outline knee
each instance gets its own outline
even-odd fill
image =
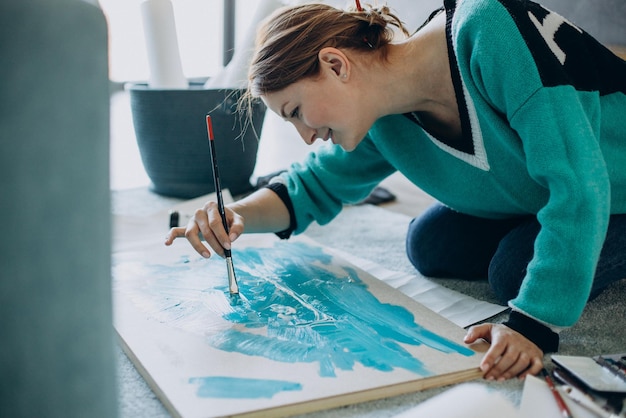
[[[437,277],[441,275],[445,265],[438,253],[438,244],[433,238],[434,234],[430,230],[429,225],[417,218],[410,222],[406,240],[406,251],[409,260],[419,273],[428,277]]]
[[[504,304],[517,296],[527,272],[528,265],[534,254],[534,241],[539,230],[539,225],[534,221],[522,225],[514,230],[502,239],[489,265],[488,272],[488,279],[490,286],[498,300]]]
[[[417,218],[414,218],[409,225],[408,231],[405,242],[406,252],[409,260],[412,264],[420,273],[425,274],[422,270],[423,250],[420,245],[421,240],[419,236],[416,236],[416,234],[420,234],[419,228],[417,225],[418,222]]]
[[[509,258],[496,253],[489,266],[488,271],[488,282],[497,299],[500,303],[505,305],[517,296],[521,287],[521,283],[526,273],[526,266],[518,266],[514,267],[508,264],[503,259]]]
[[[413,219],[409,226],[406,241],[407,256],[416,269],[422,274],[429,277],[453,277],[467,279],[484,278],[487,273],[487,266],[492,254],[490,246],[483,243],[484,220],[456,212],[440,204],[435,204],[428,209],[418,218]]]

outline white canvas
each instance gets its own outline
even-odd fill
[[[462,344],[464,330],[310,240],[300,239],[280,241],[273,235],[248,235],[240,238],[233,247],[233,259],[241,291],[240,299],[232,300],[228,293],[224,260],[216,256],[206,260],[197,255],[183,239],[170,247],[154,243],[114,253],[114,280],[115,326],[131,359],[170,411],[182,417],[208,417],[244,414],[293,414],[384,397],[480,377],[478,366],[481,356]]]

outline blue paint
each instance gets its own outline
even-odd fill
[[[300,383],[280,380],[258,379],[250,379],[216,376],[208,377],[197,377],[189,379],[189,383],[198,385],[196,393],[198,397],[207,398],[227,398],[248,399],[271,398],[278,393],[288,391],[301,391],[302,387]]]
[[[354,269],[345,267],[332,271],[332,257],[319,248],[299,243],[278,243],[272,248],[249,248],[235,253],[240,292],[246,296],[229,312],[223,314],[225,319],[245,328],[233,328],[208,337],[209,344],[222,350],[253,356],[259,356],[282,362],[318,363],[320,376],[336,376],[336,370],[352,370],[356,363],[382,371],[390,371],[399,367],[423,376],[433,375],[420,360],[413,357],[401,344],[425,345],[441,352],[472,356],[474,352],[463,346],[450,341],[415,323],[413,314],[401,306],[382,303],[371,294]],[[265,335],[245,330],[266,327]]]
[[[433,374],[427,365],[407,351],[406,346],[424,346],[440,352],[471,357],[475,353],[463,345],[457,344],[418,324],[411,312],[401,306],[381,302],[372,294],[353,268],[341,265],[321,248],[303,243],[277,242],[273,247],[232,249],[241,294],[239,298],[231,299],[228,292],[225,267],[222,259],[181,258],[178,262],[165,265],[136,263],[135,282],[126,281],[135,303],[147,311],[155,320],[205,336],[208,344],[220,350],[287,363],[316,363],[319,376],[334,377],[340,371],[354,370],[355,364],[385,372],[400,368],[425,377]]]

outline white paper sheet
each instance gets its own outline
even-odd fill
[[[426,417],[449,418],[521,418],[518,411],[513,404],[500,393],[489,390],[487,386],[476,383],[465,383],[457,386],[420,404],[420,405],[398,415],[394,418],[413,418]],[[544,416],[536,414],[535,418]]]
[[[562,418],[563,416],[558,407],[554,396],[544,380],[531,375],[526,377],[520,407],[520,418],[534,418],[538,417],[547,418]],[[596,418],[598,416],[580,406],[566,396],[561,392],[563,400],[567,405],[574,418]]]

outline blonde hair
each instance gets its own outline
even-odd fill
[[[376,8],[369,6],[363,10],[343,10],[324,4],[306,4],[278,9],[265,20],[258,29],[255,52],[248,71],[248,86],[239,103],[239,112],[246,112],[250,118],[253,102],[265,94],[278,91],[301,79],[318,75],[319,71],[318,52],[325,47],[335,47],[380,54],[383,60],[387,54],[387,47],[393,40],[395,33],[393,27],[398,29],[406,36],[410,36],[403,23],[385,6]]]
[[[249,68],[248,77],[248,92],[250,96],[255,97],[278,91],[301,79],[317,75],[319,71],[318,52],[325,47],[332,47],[380,53],[384,59],[386,55],[386,46],[393,40],[394,34],[393,25],[409,36],[402,22],[385,6],[377,8],[369,7],[363,11],[338,9],[324,4],[306,4],[297,6],[280,9],[273,14],[262,24],[257,33],[256,50]]]

